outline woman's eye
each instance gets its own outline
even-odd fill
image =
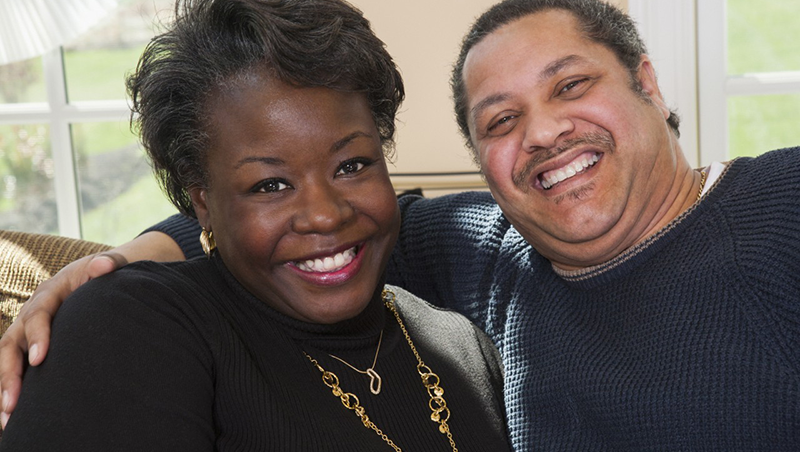
[[[369,162],[361,159],[355,159],[349,160],[341,164],[336,173],[337,176],[340,175],[354,174],[362,170]]]
[[[274,193],[290,188],[290,187],[286,182],[279,179],[268,179],[261,182],[255,186],[253,191],[255,192]]]

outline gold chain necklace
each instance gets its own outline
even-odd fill
[[[377,396],[380,392],[382,383],[382,379],[378,373],[374,369],[377,361],[378,355],[381,345],[383,333],[383,329],[379,335],[379,340],[372,365],[363,371],[350,364],[340,357],[330,354],[331,357],[338,360],[357,372],[370,376],[370,392]]]
[[[697,195],[697,200],[698,202],[701,198],[703,193],[704,186],[706,182],[706,172],[702,169],[701,174],[700,188]]]
[[[388,289],[383,289],[382,296],[386,307],[392,312],[400,327],[414,355],[418,362],[417,371],[430,398],[429,406],[432,411],[431,420],[439,424],[439,431],[447,437],[453,452],[458,452],[448,423],[450,412],[443,397],[444,389],[439,386],[440,379],[422,360],[395,306],[396,295]],[[341,389],[337,375],[324,369],[317,361],[304,351],[305,355],[322,374],[322,382],[331,389],[334,396],[339,398],[341,402],[346,408],[354,411],[365,427],[373,430],[391,447],[397,452],[402,452],[402,449],[395,444],[366,414],[364,408],[355,394],[345,392]]]

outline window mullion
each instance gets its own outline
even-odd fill
[[[785,71],[783,72],[773,72],[751,73],[728,77],[726,83],[726,91],[730,96],[745,95],[795,94],[800,91],[800,71]]]
[[[699,88],[698,92],[699,104],[699,137],[701,162],[707,164],[713,161],[728,161],[728,119],[726,86],[727,74],[727,25],[725,0],[702,0],[697,2],[698,34],[698,72]]]
[[[50,120],[51,146],[54,163],[54,181],[59,231],[60,235],[69,237],[80,238],[81,234],[79,207],[78,187],[76,178],[75,163],[70,130],[70,119],[68,115],[65,74],[61,49],[59,48],[46,53],[43,58],[44,70],[48,101],[52,115]]]

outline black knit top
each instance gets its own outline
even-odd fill
[[[450,443],[430,418],[429,397],[416,370],[417,362],[393,315],[376,299],[358,317],[333,325],[310,324],[283,316],[252,296],[230,275],[219,257],[168,264],[141,262],[82,286],[60,310],[53,324],[52,346],[44,365],[27,370],[20,402],[0,442],[0,451],[332,451],[370,451],[393,450],[374,431],[369,429],[323,384],[321,372],[303,355],[303,350],[338,377],[343,390],[356,394],[370,419],[404,451],[450,451]],[[397,308],[423,361],[439,376],[451,417],[449,423],[456,444],[460,451],[509,451],[502,408],[502,373],[497,352],[488,337],[460,315],[432,307],[398,288],[391,288],[397,295]],[[331,352],[363,370],[371,364],[382,329],[383,336],[376,369],[384,381],[379,395],[369,393],[369,379],[329,356]]]

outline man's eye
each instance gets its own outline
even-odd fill
[[[337,176],[342,175],[354,174],[362,170],[369,162],[362,159],[354,159],[343,162],[338,169],[336,173]]]
[[[498,120],[492,123],[487,129],[487,135],[500,135],[509,130],[512,126],[514,120],[519,116],[515,115],[507,115],[502,117]]]
[[[579,81],[574,81],[569,83],[563,87],[561,91],[564,92],[568,91],[572,89],[582,82],[581,80],[577,80]]]
[[[501,126],[505,124],[513,118],[512,116],[505,116],[493,124],[490,128],[490,130],[491,130],[499,126]]]
[[[270,193],[274,193],[290,188],[290,187],[285,181],[278,179],[268,179],[261,182],[254,187],[253,191],[256,192]]]
[[[586,78],[574,80],[567,83],[559,90],[559,94],[576,94],[571,92],[574,91],[579,94],[584,90],[575,88],[583,88],[583,85],[590,79]]]

